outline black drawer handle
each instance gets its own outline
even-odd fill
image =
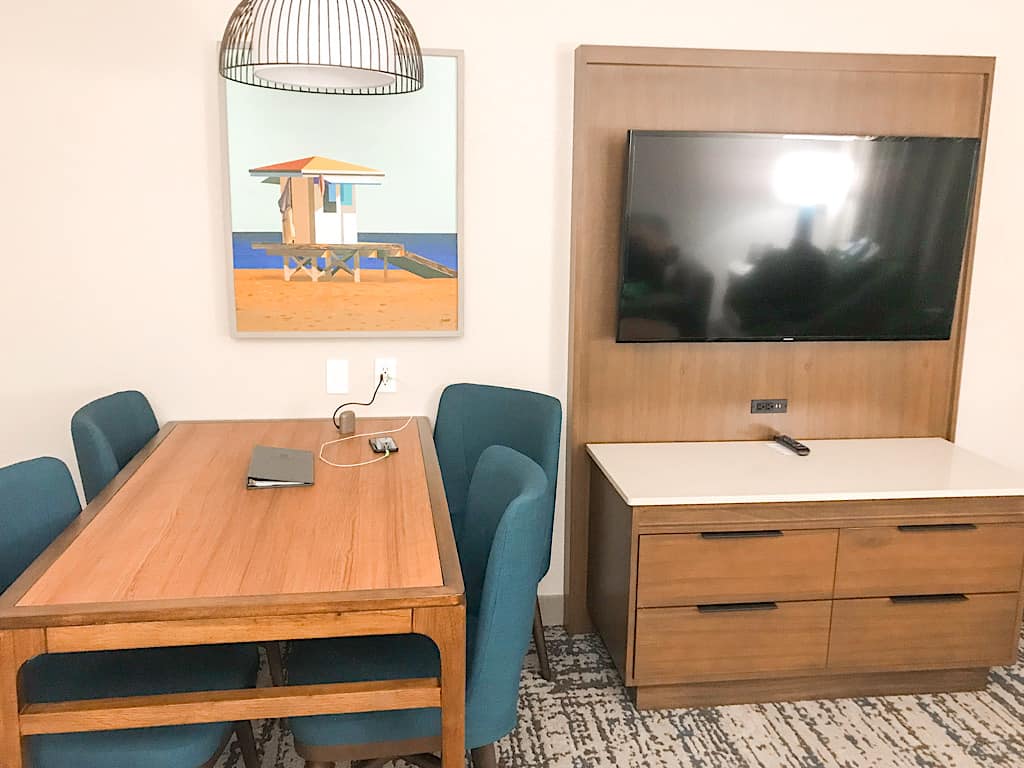
[[[703,613],[712,613],[735,612],[776,610],[779,606],[774,602],[753,602],[749,603],[706,604],[697,606],[698,612]]]
[[[951,523],[947,524],[930,524],[902,525],[898,526],[898,530],[902,532],[927,532],[948,531],[971,530],[976,530],[977,526],[971,523]]]
[[[754,530],[750,531],[734,531],[712,532],[703,532],[699,535],[705,539],[722,539],[755,538],[780,537],[783,535],[783,531],[779,530]]]
[[[960,602],[967,601],[968,597],[964,594],[960,593],[953,593],[949,594],[918,595],[898,596],[892,596],[889,598],[892,603],[897,604],[932,603],[943,602]]]

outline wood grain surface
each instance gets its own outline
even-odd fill
[[[16,632],[0,631],[0,768],[24,768],[27,764],[26,752],[23,748],[24,730],[20,722],[19,683],[19,670],[26,661],[47,651],[44,632],[38,628]]]
[[[254,637],[263,642],[281,640],[342,637],[368,635],[405,634],[411,632],[412,609],[393,609],[382,611],[359,611],[304,615],[161,621],[144,621],[132,623],[102,623],[93,625],[50,627],[46,629],[47,648],[51,653],[104,650],[113,648],[124,649],[226,643],[236,642],[239,637]]]
[[[751,602],[761,600],[811,600],[832,598],[837,535],[836,530],[779,531],[778,535],[754,536],[741,531],[722,538],[706,538],[707,534],[640,535],[637,586],[639,607],[678,606],[717,603]]]
[[[867,696],[882,696],[981,690],[986,687],[988,668],[811,675],[794,677],[777,677],[762,679],[726,680],[635,688],[634,699],[638,710],[706,707],[763,702],[839,699]]]
[[[257,719],[271,717],[292,717],[355,712],[437,707],[440,702],[440,691],[436,677],[298,686],[289,686],[88,700],[26,705],[21,714],[22,733],[26,735],[101,731],[148,727]]]
[[[1024,553],[1024,525],[982,524],[975,526],[938,526],[920,525],[845,529],[840,533],[835,588],[837,598],[949,593],[1017,592],[1020,586]]]
[[[834,601],[828,664],[829,671],[858,670],[902,670],[982,667],[1012,663],[1016,656],[1016,642],[1020,619],[1017,609],[1018,594],[967,595],[966,599],[954,602],[934,601],[897,603],[887,598],[847,599]]]
[[[441,586],[442,575],[416,420],[395,437],[401,449],[383,462],[352,469],[334,468],[317,461],[313,487],[246,490],[246,475],[253,445],[304,449],[317,453],[321,444],[338,436],[330,421],[180,422],[19,601],[19,607],[378,590]],[[355,463],[374,458],[365,437],[328,448],[329,459],[338,463]],[[373,419],[359,421],[358,432],[398,428],[406,419]]]
[[[778,431],[806,438],[953,436],[978,197],[976,192],[951,338],[941,341],[617,344],[615,330],[627,133],[628,129],[978,137],[984,147],[994,59],[984,58],[580,46],[577,51],[574,99],[571,310],[567,429],[566,620],[571,633],[590,628],[586,605],[589,467],[584,445],[592,442],[700,441],[762,439]],[[750,414],[751,398],[788,398],[787,414]]]
[[[781,603],[768,610],[743,610],[741,606],[731,606],[722,612],[706,613],[695,607],[641,609],[637,610],[634,671],[634,683],[638,685],[734,678],[777,677],[790,672],[824,672],[828,653],[831,600]]]

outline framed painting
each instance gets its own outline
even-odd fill
[[[411,94],[380,96],[344,96],[286,92],[225,81],[231,233],[231,323],[235,336],[450,336],[462,333],[462,53],[457,51],[424,50],[424,88]]]

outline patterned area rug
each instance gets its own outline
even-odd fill
[[[548,627],[548,642],[557,685],[541,679],[533,653],[527,657],[521,685],[519,727],[499,744],[504,768],[548,767],[567,768],[607,768],[623,766],[661,768],[921,768],[1024,767],[1024,655],[1014,667],[994,669],[984,692],[752,705],[639,713],[632,707],[601,641],[595,636],[568,637],[560,627]],[[294,751],[289,734],[272,721],[258,723],[264,768],[303,768],[304,764]],[[236,745],[232,744],[217,768],[241,768]]]

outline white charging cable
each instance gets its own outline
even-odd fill
[[[366,438],[381,435],[394,434],[402,431],[410,424],[414,417],[409,417],[405,423],[400,427],[395,429],[356,434],[340,438],[323,443],[320,448],[319,459],[327,465],[338,468],[353,468],[370,465],[386,459],[390,456],[391,451],[386,451],[383,456],[363,462],[350,464],[341,464],[332,462],[324,457],[324,451],[329,446],[358,438]]]

